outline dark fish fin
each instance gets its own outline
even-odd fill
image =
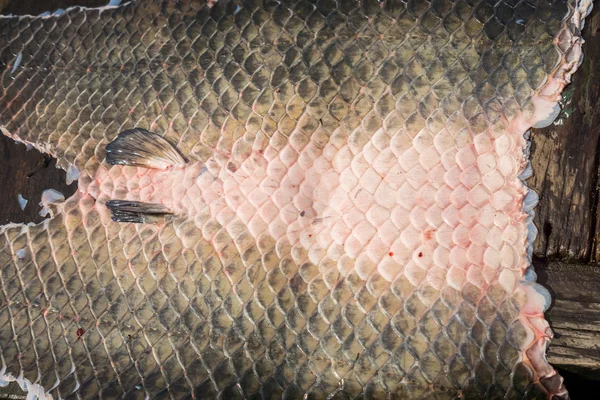
[[[181,166],[185,165],[186,161],[179,151],[168,141],[157,134],[153,133],[141,128],[133,128],[120,133],[117,138],[106,146],[106,160],[109,164],[116,165],[124,165],[137,166],[155,169],[166,169],[173,165]]]
[[[118,222],[145,223],[155,223],[167,214],[172,214],[171,210],[165,206],[160,204],[146,203],[134,201],[118,200],[110,200],[106,202],[106,207],[111,211],[113,221]]]

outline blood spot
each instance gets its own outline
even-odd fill
[[[83,328],[78,328],[76,332],[78,338],[79,338],[84,335],[85,331]]]
[[[427,241],[432,239],[434,234],[435,230],[429,230],[424,232],[424,239]]]
[[[394,253],[393,252],[389,252],[389,256],[392,257],[394,256]]]
[[[423,253],[421,252],[419,252],[418,255],[418,257],[423,257]]]

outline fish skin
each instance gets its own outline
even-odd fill
[[[495,11],[484,2],[317,1],[221,1],[208,3],[197,1],[140,1],[102,10],[69,9],[57,17],[0,19],[0,121],[3,133],[57,157],[62,167],[75,166],[80,172],[78,192],[63,202],[47,204],[52,217],[39,225],[11,225],[0,228],[0,342],[2,373],[59,398],[422,398],[569,398],[561,378],[544,359],[551,332],[543,316],[544,299],[530,283],[519,283],[527,267],[527,215],[521,208],[528,189],[517,177],[526,164],[524,131],[552,117],[555,103],[581,57],[579,24],[590,4],[572,1],[500,2]],[[190,162],[162,170],[105,164],[105,148],[122,131],[139,126],[167,137]],[[116,223],[105,203],[110,200],[140,201],[164,205],[175,214],[155,224]]]

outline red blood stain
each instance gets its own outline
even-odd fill
[[[431,240],[433,237],[433,233],[434,235],[435,230],[429,230],[424,232],[424,239],[427,240]]]
[[[78,328],[76,332],[78,339],[85,333],[85,330],[82,328]]]
[[[393,252],[389,252],[389,256],[392,257],[394,256],[394,253]]]
[[[419,252],[418,257],[422,257],[423,255],[423,253],[421,252]]]

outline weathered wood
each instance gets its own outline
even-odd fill
[[[600,93],[600,1],[595,1],[593,12],[586,20],[583,36],[586,41],[583,48],[585,57],[582,65],[574,76],[573,83],[566,88],[563,112],[557,121],[549,127],[541,130],[534,130],[532,148],[532,162],[534,175],[527,183],[540,195],[540,204],[536,210],[535,222],[540,232],[535,244],[534,253],[540,257],[569,258],[584,261],[592,261],[600,259],[595,253],[597,225],[596,212],[597,205],[598,149],[600,134],[600,108],[597,103]]]
[[[12,222],[40,222],[44,219],[38,214],[41,209],[39,205],[42,192],[46,189],[54,189],[59,191],[67,197],[74,193],[77,184],[66,185],[66,172],[55,167],[56,161],[34,150],[27,151],[25,145],[16,143],[12,140],[0,134],[0,225]],[[20,193],[28,202],[24,210],[21,210],[17,197]]]
[[[549,289],[553,297],[553,304],[546,314],[555,335],[548,352],[548,359],[552,364],[592,376],[596,375],[596,379],[600,379],[600,323],[600,266],[596,265],[568,264],[557,262],[544,263],[540,262],[536,266],[538,281]]]

